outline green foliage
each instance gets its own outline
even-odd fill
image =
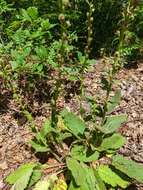
[[[116,107],[116,105],[117,107],[121,99],[121,93],[119,89],[118,91],[116,91],[115,95],[110,99],[112,100],[109,100],[107,107],[108,113],[111,113]]]
[[[143,166],[131,160],[129,160],[120,155],[115,155],[117,156],[113,156],[113,160],[112,165],[117,169],[124,173],[129,177],[135,179],[140,182],[142,183],[143,181],[143,173],[142,175]]]
[[[38,165],[39,164],[33,163],[28,163],[30,164],[26,164],[20,167],[6,178],[6,180],[9,184],[13,185],[13,189],[18,190],[23,190],[29,186],[33,185],[34,184],[41,178],[41,174],[40,169]]]
[[[75,145],[71,150],[71,157],[77,160],[84,162],[90,162],[98,160],[99,156],[99,153],[96,151],[94,151],[88,152],[88,149],[85,147],[81,145]]]
[[[111,116],[107,117],[105,122],[102,128],[103,133],[108,134],[115,132],[121,125],[122,124],[127,120],[127,116],[125,115],[118,115],[116,116]]]
[[[101,144],[98,148],[99,151],[106,151],[110,153],[110,152],[115,151],[121,147],[125,144],[125,140],[120,134],[116,133],[115,132],[112,136],[104,138]]]
[[[118,175],[113,171],[106,165],[101,165],[100,167],[99,165],[98,171],[99,175],[104,182],[112,186],[112,187],[116,187],[119,186],[123,188],[126,188],[129,184],[129,182],[125,180],[124,180]]]
[[[142,166],[117,154],[118,150],[124,145],[125,139],[117,131],[127,119],[127,115],[113,115],[114,110],[119,103],[122,95],[118,89],[112,98],[111,94],[113,85],[117,74],[127,54],[131,54],[134,49],[138,48],[139,39],[131,28],[134,21],[138,16],[130,13],[133,8],[131,1],[110,1],[106,0],[98,1],[75,1],[71,2],[67,0],[37,1],[13,1],[13,5],[6,1],[2,0],[0,3],[0,23],[2,23],[0,30],[0,58],[1,75],[5,82],[5,88],[10,90],[21,111],[26,117],[29,122],[34,133],[34,137],[31,141],[31,145],[36,153],[43,153],[57,160],[57,165],[49,166],[32,163],[22,166],[8,176],[6,180],[9,184],[13,185],[12,189],[21,190],[28,189],[34,186],[34,190],[51,190],[76,190],[104,190],[112,188],[116,189],[119,187],[125,189],[133,179],[143,183],[143,177],[141,174]],[[97,47],[96,51],[106,47],[103,56],[105,64],[109,65],[108,71],[102,73],[101,85],[105,91],[105,97],[101,98],[99,102],[92,97],[88,99],[84,91],[84,75],[91,64],[95,64],[95,60],[90,58],[93,44]],[[43,90],[46,95],[46,99],[49,99],[51,104],[51,114],[49,119],[45,121],[41,128],[37,127],[33,117],[29,110],[31,110],[31,105],[27,105],[25,100],[27,92],[30,93],[27,103],[34,98],[30,95],[38,92],[37,83],[43,88],[49,84],[50,89],[40,89],[40,96]],[[69,83],[70,88],[72,81],[74,84],[79,83],[79,99],[80,115],[71,112],[64,109],[62,110],[58,108],[59,99],[66,94],[65,84]],[[87,120],[85,112],[82,106],[82,101],[88,100],[91,106],[91,117]],[[41,179],[42,170],[54,168],[49,175]],[[109,52],[112,48],[114,49],[111,53],[113,57],[106,58],[104,54],[105,52]],[[111,43],[116,35],[114,47],[106,48],[107,44]],[[134,46],[129,47],[129,40],[135,38]],[[66,179],[58,178],[61,172]],[[139,9],[137,14],[143,11]],[[85,33],[87,33],[86,41],[85,39]],[[77,23],[80,19],[80,24]],[[96,41],[94,42],[94,36]]]
[[[74,186],[75,189],[79,189],[92,190],[96,190],[96,181],[95,179],[93,170],[83,163],[82,162],[80,163],[77,161],[73,159],[67,159],[67,166],[68,168],[71,172],[76,184],[75,185],[71,184],[71,186]],[[73,187],[69,187],[69,189],[72,189]]]
[[[71,133],[72,133],[76,136],[84,135],[83,134],[86,127],[84,121],[83,121],[78,117],[74,114],[65,110],[65,111],[62,112],[61,115],[63,119],[65,124]]]

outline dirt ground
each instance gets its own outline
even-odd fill
[[[122,95],[122,100],[119,107],[117,107],[116,112],[121,113],[126,113],[128,116],[128,122],[121,127],[120,131],[126,138],[126,143],[124,147],[120,149],[120,153],[140,163],[143,163],[143,63],[139,63],[135,68],[126,68],[121,70],[118,75],[117,78],[120,82],[121,91]],[[5,190],[9,188],[4,182],[5,177],[12,171],[23,163],[29,162],[37,160],[37,159],[32,152],[29,145],[29,142],[31,138],[31,133],[27,123],[21,121],[17,122],[15,115],[14,116],[15,112],[13,108],[13,100],[9,100],[8,107],[9,108],[5,110],[1,105],[0,114],[0,190]],[[95,96],[100,90],[100,76],[102,68],[98,62],[86,75],[85,80],[86,91],[87,95],[91,95]],[[77,102],[76,98],[69,101],[63,101],[61,106],[68,106],[72,110],[77,111]],[[35,120],[38,125],[42,125],[41,124],[49,113],[47,110],[45,114],[35,117]],[[143,186],[139,185],[138,189],[142,190]],[[46,104],[43,109],[45,110]],[[132,189],[136,189],[135,187]],[[20,119],[23,120],[23,118]]]

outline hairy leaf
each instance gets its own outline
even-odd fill
[[[30,142],[33,149],[35,149],[36,152],[48,152],[49,150],[48,146],[46,146],[42,145],[37,142],[36,142],[33,140]]]
[[[51,128],[51,124],[49,120],[46,120],[44,123],[40,132],[43,137],[45,137],[51,132],[55,132],[56,134],[56,130],[52,127]]]
[[[29,181],[28,187],[30,187],[34,185],[39,179],[40,181],[41,175],[42,177],[42,173],[41,170],[37,169],[34,169]]]
[[[37,164],[35,163],[29,163],[24,165],[23,165],[19,167],[16,171],[12,172],[6,179],[6,183],[7,182],[10,184],[14,184],[18,181],[16,180],[22,179],[27,173],[27,176],[29,176],[31,172],[31,175],[35,166],[36,168]]]
[[[96,180],[94,175],[94,171],[86,165],[83,163],[82,162],[80,163],[74,159],[70,158],[68,158],[67,161],[67,166],[69,170],[70,170],[75,181],[75,185],[73,186],[78,187],[80,188],[74,188],[76,189],[81,190],[85,189],[83,190],[96,190]],[[72,185],[73,185],[72,183],[70,189],[72,189]]]
[[[103,181],[98,173],[96,169],[94,169],[94,174],[96,181],[96,186],[98,190],[106,190],[106,187]]]
[[[82,186],[77,186],[75,182],[74,181],[73,179],[70,183],[68,190],[89,190],[87,189],[86,189],[84,185]]]
[[[115,156],[113,156],[112,160],[113,158],[112,164],[115,168],[119,170],[125,174],[129,177],[135,179],[139,182],[143,183],[143,165],[141,165],[131,160],[127,160],[129,159],[122,157],[124,156],[117,155]]]
[[[13,186],[14,190],[24,190],[28,185],[29,180],[32,174],[32,170],[30,170],[26,172],[22,177],[17,180]]]
[[[96,151],[89,155],[88,156],[87,151],[85,147],[81,145],[76,145],[72,148],[71,152],[71,156],[75,159],[80,160],[78,161],[89,162],[96,161],[98,159],[99,155],[98,151],[97,153]]]
[[[85,128],[86,127],[84,121],[79,118],[79,117],[72,113],[65,110],[61,113],[61,117],[62,116],[65,123],[65,124],[70,131],[76,136],[81,135],[83,135]]]
[[[109,134],[112,133],[118,129],[121,125],[123,123],[127,120],[127,116],[125,115],[118,115],[116,116],[111,116],[107,117],[106,121],[102,128],[102,130],[105,134]]]
[[[123,180],[122,178],[115,173],[106,165],[101,165],[100,167],[99,165],[98,171],[99,175],[104,182],[112,186],[113,187],[119,186],[123,188],[126,188],[128,185],[129,184],[128,181]]]
[[[67,166],[70,171],[71,171],[72,175],[73,176],[75,181],[78,186],[80,186],[84,183],[86,182],[86,178],[85,173],[86,175],[86,169],[85,167],[81,167],[81,165],[77,160],[70,158],[68,158],[67,161]]]
[[[108,103],[107,105],[107,109],[108,113],[111,113],[114,109],[119,103],[121,99],[121,91],[119,90],[117,90],[115,94]]]
[[[125,142],[125,138],[120,135],[121,134],[116,133],[111,136],[103,139],[103,140],[101,144],[97,149],[97,150],[102,151],[114,150],[118,149],[123,146]]]

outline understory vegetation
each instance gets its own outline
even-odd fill
[[[119,81],[116,81],[116,77],[120,69],[131,62],[142,58],[143,52],[142,40],[143,38],[143,9],[142,2],[138,0],[123,0],[119,1],[113,0],[49,0],[12,0],[0,0],[0,66],[1,98],[7,96],[13,99],[17,106],[17,112],[25,117],[33,134],[33,138],[30,143],[33,150],[33,154],[38,154],[49,157],[56,160],[56,164],[50,165],[46,163],[26,163],[13,172],[6,178],[6,182],[12,186],[10,190],[22,190],[26,189],[41,190],[100,190],[125,189],[133,183],[143,183],[143,166],[133,161],[118,154],[118,150],[125,144],[125,138],[118,132],[121,125],[127,121],[127,115],[117,115],[114,111],[120,102],[121,96]],[[104,92],[101,100],[86,95],[84,84],[84,77],[89,68],[96,63],[95,57],[102,58],[103,65],[105,66],[101,76],[101,85]],[[60,109],[58,105],[61,97],[66,99],[67,95],[66,83],[71,86],[77,86],[77,91],[76,95],[79,101],[79,110],[78,115],[66,108]],[[35,123],[33,109],[35,99],[39,102],[39,106],[43,106],[44,102],[49,102],[50,106],[50,115],[39,129]],[[85,101],[90,107],[90,114],[86,115],[82,102]],[[113,86],[116,86],[116,90],[113,90]],[[2,106],[2,98],[0,104]]]

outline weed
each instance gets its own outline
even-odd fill
[[[10,59],[7,66],[4,61],[6,57],[2,56],[1,66],[2,70],[2,75],[6,82],[10,87],[13,94],[14,98],[24,114],[26,115],[34,133],[34,139],[31,140],[31,146],[35,152],[40,154],[45,153],[57,161],[57,165],[52,165],[37,163],[29,163],[20,167],[6,178],[7,182],[12,185],[12,189],[18,190],[22,190],[30,188],[34,190],[46,190],[51,189],[56,190],[60,189],[67,190],[79,189],[88,190],[97,190],[116,189],[120,188],[124,189],[134,181],[143,182],[143,173],[142,175],[143,166],[118,154],[118,150],[125,144],[125,138],[117,131],[120,127],[127,119],[127,115],[113,115],[112,113],[120,101],[121,95],[118,89],[112,97],[110,97],[115,80],[116,75],[122,66],[122,62],[126,28],[129,22],[129,13],[131,1],[125,4],[123,19],[121,20],[122,26],[119,32],[118,43],[114,56],[108,58],[104,55],[104,61],[108,68],[102,75],[101,81],[105,96],[103,103],[97,103],[92,97],[87,99],[91,103],[92,113],[92,118],[87,122],[83,120],[84,112],[80,109],[81,113],[80,117],[66,109],[60,110],[57,107],[58,100],[64,92],[64,81],[80,81],[81,85],[80,90],[80,101],[86,98],[83,85],[84,75],[89,65],[95,61],[90,59],[91,46],[93,31],[93,20],[94,6],[92,1],[87,0],[86,4],[89,8],[87,15],[87,20],[88,30],[87,40],[84,52],[80,52],[76,44],[77,35],[70,30],[71,23],[67,13],[70,9],[72,5],[69,0],[59,0],[56,9],[58,13],[56,24],[52,24],[50,20],[40,17],[37,7],[31,6],[25,9],[21,9],[16,21],[12,22],[7,31],[10,40],[5,47],[3,45],[2,49],[5,53],[9,53]],[[50,91],[51,99],[51,117],[44,122],[41,130],[37,130],[32,114],[28,112],[27,105],[23,103],[22,94],[20,93],[19,80],[22,75],[32,77],[38,76],[40,79],[47,78],[52,83]],[[53,33],[54,30],[58,32],[55,36]],[[77,10],[77,5],[75,1],[74,5]],[[10,83],[9,79],[12,79],[12,83]],[[61,178],[61,173],[65,176]],[[52,172],[48,169],[53,169]],[[50,76],[47,74],[52,73]]]

